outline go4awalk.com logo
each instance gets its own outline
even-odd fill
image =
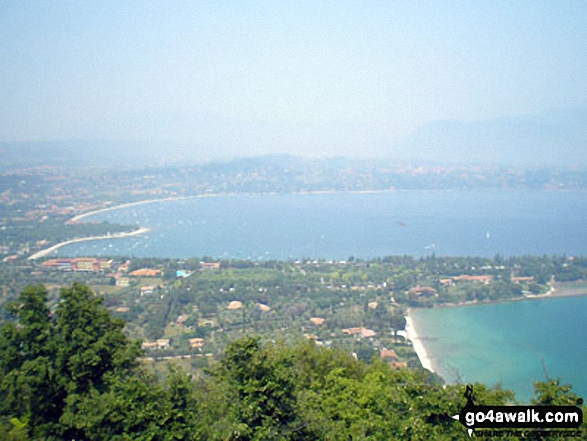
[[[563,433],[567,436],[580,436],[579,428],[583,421],[583,412],[578,406],[549,406],[545,405],[527,406],[496,406],[476,405],[473,401],[473,386],[467,386],[465,394],[468,402],[458,414],[451,417],[457,420],[467,429],[469,436],[479,429],[501,429],[505,431],[502,435],[523,435],[515,432],[524,429],[540,430],[559,429],[566,429]],[[576,429],[571,432],[567,429]]]

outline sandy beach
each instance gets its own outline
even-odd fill
[[[220,197],[233,196],[247,196],[270,195],[276,195],[276,192],[259,192],[257,193],[221,193],[199,194],[183,196],[175,196],[163,198],[150,199],[126,203],[116,205],[91,211],[74,216],[69,222],[77,222],[89,216],[118,209],[159,202],[177,200],[184,200],[198,198]],[[382,193],[393,193],[397,190],[362,190],[348,191],[326,190],[315,190],[311,191],[305,191],[295,192],[292,194],[309,195],[316,195],[342,193],[373,194]]]
[[[77,222],[81,220],[86,217],[97,214],[101,213],[129,207],[153,203],[165,201],[176,200],[189,199],[199,197],[211,197],[217,195],[194,195],[190,196],[183,196],[164,198],[143,200],[139,201],[121,204],[92,211],[77,215],[68,221],[71,222]]]
[[[32,255],[27,259],[32,260],[44,257],[48,255],[59,248],[69,244],[82,242],[86,241],[101,240],[114,239],[128,237],[143,234],[151,230],[145,227],[143,227],[131,232],[117,233],[109,235],[88,237],[80,238],[73,239],[59,243],[48,248],[42,250]]]
[[[431,372],[435,372],[430,358],[427,353],[425,348],[420,338],[417,333],[412,317],[410,317],[410,311],[409,309],[406,318],[406,331],[408,335],[408,339],[412,342],[414,349],[423,367]]]

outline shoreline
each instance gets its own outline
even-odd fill
[[[166,198],[150,199],[120,204],[91,211],[77,215],[70,219],[68,222],[77,222],[87,217],[97,214],[101,213],[134,206],[147,204],[159,202],[163,201],[176,200],[189,199],[199,197],[210,197],[217,196],[215,193],[210,195],[204,195],[182,196],[172,197]]]
[[[150,199],[124,203],[79,214],[67,221],[69,223],[75,223],[87,217],[97,214],[135,206],[167,201],[180,200],[185,200],[198,198],[246,196],[273,195],[279,194],[271,191],[262,193],[219,193],[201,194]],[[45,249],[39,251],[28,257],[28,260],[35,260],[46,256],[56,250],[66,245],[87,241],[113,239],[133,236],[146,233],[151,229],[147,227],[141,227],[133,232],[117,233],[107,236],[93,236],[82,238],[78,238],[58,243]],[[290,193],[297,195],[344,193],[382,193],[395,192],[395,189],[365,191],[359,190],[355,191],[319,190],[306,192],[305,191]]]
[[[571,287],[576,282],[555,282],[554,285],[550,284],[550,290],[543,294],[531,294],[520,297],[506,298],[494,300],[475,300],[462,302],[437,304],[433,305],[432,308],[446,308],[476,306],[512,302],[555,299],[559,298],[574,297],[587,296],[587,284],[584,290]],[[570,289],[566,286],[563,286],[567,284],[571,285]]]
[[[92,236],[88,237],[71,239],[57,244],[45,249],[39,251],[28,257],[28,260],[35,260],[46,256],[56,250],[64,246],[69,244],[82,242],[89,241],[100,240],[115,239],[129,237],[138,235],[146,233],[150,231],[150,228],[142,227],[137,230],[129,232],[115,233],[115,234],[99,236]]]
[[[407,333],[407,337],[412,343],[413,348],[417,355],[423,368],[428,370],[433,373],[436,372],[433,365],[432,361],[414,325],[414,320],[410,315],[411,311],[411,307],[407,312],[406,317],[406,325],[405,329]]]
[[[383,190],[352,190],[348,191],[342,190],[322,190],[302,191],[281,193],[273,192],[231,193],[220,193],[198,194],[182,196],[173,196],[161,198],[149,199],[132,202],[123,203],[109,207],[102,208],[76,215],[67,222],[77,222],[82,219],[96,214],[139,205],[176,200],[183,200],[199,198],[220,197],[249,196],[278,195],[318,195],[344,193],[365,194],[394,193],[404,191],[413,191],[411,190],[381,189]]]

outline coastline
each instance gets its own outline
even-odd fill
[[[421,338],[420,338],[414,325],[414,319],[410,316],[411,312],[411,308],[407,310],[406,319],[406,330],[408,338],[412,343],[414,349],[421,363],[422,367],[434,373],[435,371],[430,357],[427,352],[425,347],[422,342]]]
[[[86,217],[101,213],[134,206],[147,204],[159,202],[163,201],[176,200],[189,199],[199,197],[210,197],[217,196],[216,194],[210,195],[203,195],[181,196],[165,198],[150,199],[126,203],[121,204],[90,211],[85,213],[80,214],[75,216],[67,222],[77,222]]]
[[[101,213],[134,206],[159,202],[177,200],[183,200],[199,198],[220,197],[249,196],[272,195],[279,194],[275,192],[254,192],[252,193],[220,193],[198,194],[182,196],[175,196],[143,200],[132,202],[124,203],[91,211],[74,216],[67,222],[77,222],[86,217]],[[400,191],[393,189],[383,189],[379,190],[352,190],[348,191],[340,190],[323,190],[301,191],[290,193],[283,193],[283,194],[306,195],[318,195],[344,193],[364,194],[394,193]]]
[[[117,233],[109,235],[99,236],[93,236],[81,238],[72,239],[67,241],[61,242],[48,248],[39,251],[28,257],[28,260],[33,260],[44,257],[61,247],[74,243],[97,240],[101,240],[114,239],[134,236],[146,233],[150,231],[150,229],[146,227],[142,227],[137,230],[130,232]]]
[[[569,297],[587,296],[587,287],[576,289],[577,282],[555,282],[550,284],[550,290],[543,294],[528,294],[520,297],[506,298],[494,300],[476,300],[454,303],[433,304],[432,308],[447,308],[486,305],[491,304],[510,302],[537,300],[545,300]]]

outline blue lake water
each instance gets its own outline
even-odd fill
[[[158,202],[101,213],[86,219],[123,223],[133,223],[151,228],[148,234],[129,238],[73,244],[59,249],[56,255],[116,255],[146,257],[191,257],[204,256],[260,260],[302,258],[346,259],[350,256],[366,258],[397,254],[479,256],[539,254],[587,255],[587,192],[507,191],[402,191],[394,193],[230,196]],[[506,387],[514,389],[520,399],[529,399],[533,381],[545,378],[545,368],[549,375],[573,384],[586,399],[587,345],[581,337],[587,335],[587,297],[417,311],[415,315],[416,326],[425,336],[424,343],[436,360],[439,372],[449,381],[481,381],[491,385],[500,382]]]
[[[233,196],[165,201],[101,213],[86,219],[124,223],[134,223],[151,228],[151,232],[145,235],[122,239],[74,244],[60,249],[56,255],[122,255],[144,257],[179,257],[210,256],[218,258],[283,259],[304,257],[334,259],[345,259],[352,256],[365,258],[401,254],[420,256],[434,252],[438,255],[475,255],[480,256],[534,254],[585,254],[587,250],[587,193],[579,192],[499,191],[486,192],[459,191],[408,191],[389,193],[361,194],[342,193],[334,194]]]
[[[573,385],[574,392],[583,398],[587,397],[587,344],[585,338],[587,334],[587,297],[583,296],[480,305],[451,308],[421,309],[413,310],[412,315],[415,326],[436,372],[449,382],[480,382],[490,385],[501,384],[504,388],[514,390],[519,400],[529,401],[533,392],[533,383],[548,378],[560,378],[562,383]]]

